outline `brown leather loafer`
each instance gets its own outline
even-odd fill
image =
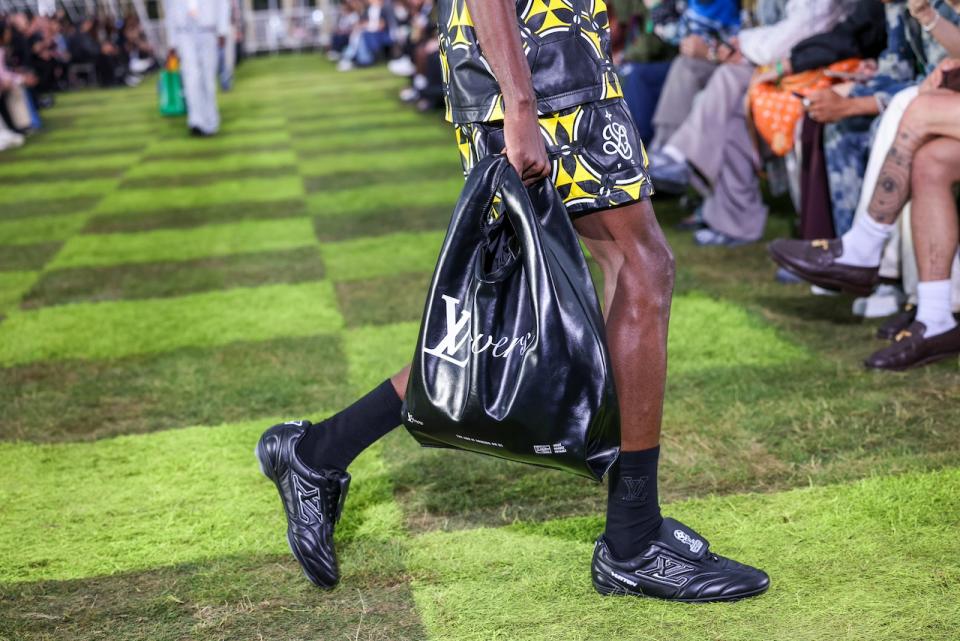
[[[915,305],[907,303],[901,311],[893,315],[878,328],[876,335],[878,339],[885,340],[892,340],[902,331],[906,329],[916,318],[917,309]]]
[[[867,368],[900,371],[932,363],[953,356],[960,355],[960,325],[951,330],[929,338],[925,338],[926,326],[921,322],[915,321],[897,335],[892,344],[876,352],[864,361]]]
[[[768,247],[769,254],[775,262],[810,283],[824,288],[838,290],[858,296],[867,296],[873,291],[879,280],[879,267],[869,268],[845,265],[835,262],[842,253],[842,243],[841,239],[827,240],[823,239],[810,241],[790,239],[779,239],[770,243]]]

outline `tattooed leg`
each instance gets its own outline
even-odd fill
[[[875,221],[885,224],[891,224],[895,222],[904,206],[911,197],[911,168],[915,154],[925,140],[923,133],[905,122],[900,128],[883,164],[867,211]]]
[[[912,178],[914,196],[911,217],[911,225],[918,265],[920,281],[937,281],[949,279],[953,260],[958,246],[958,224],[957,207],[952,188],[953,184],[960,181],[960,140],[949,138],[939,138],[922,146],[915,154]]]

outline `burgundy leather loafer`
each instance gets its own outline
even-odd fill
[[[897,335],[892,344],[872,354],[864,363],[867,368],[900,371],[928,364],[960,354],[960,325],[951,330],[929,338],[925,338],[926,326],[921,322],[915,321]]]
[[[827,240],[823,239],[810,241],[790,239],[778,239],[769,244],[768,250],[773,260],[780,265],[810,283],[824,288],[838,290],[858,296],[866,296],[872,292],[879,280],[879,268],[854,267],[836,262],[843,250],[841,239]]]

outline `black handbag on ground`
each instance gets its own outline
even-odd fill
[[[552,181],[544,180],[527,189],[504,156],[491,156],[479,162],[471,171],[450,223],[428,294],[403,408],[404,424],[423,446],[456,448],[566,471],[600,481],[619,454],[620,432],[617,400],[596,293],[574,229]],[[492,215],[496,197],[500,215]]]

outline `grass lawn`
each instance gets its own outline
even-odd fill
[[[461,180],[453,133],[434,115],[418,115],[394,99],[403,84],[379,68],[340,74],[314,54],[245,62],[232,93],[222,96],[223,134],[207,141],[188,138],[183,121],[159,118],[153,87],[65,94],[46,115],[47,128],[20,150],[0,155],[0,496],[0,641],[81,640],[545,640],[948,641],[960,631],[960,564],[951,544],[960,530],[960,379],[957,359],[903,375],[866,372],[859,361],[876,348],[875,325],[852,317],[848,298],[812,298],[804,287],[777,285],[763,246],[700,250],[672,227],[682,214],[673,200],[654,200],[678,258],[678,282],[672,317],[661,487],[667,512],[704,533],[715,550],[766,568],[774,581],[766,596],[736,604],[689,606],[596,596],[588,580],[592,542],[603,527],[604,487],[571,476],[457,452],[425,451],[398,429],[355,461],[350,496],[337,534],[345,580],[332,592],[319,592],[304,579],[287,551],[279,503],[272,485],[260,476],[251,450],[263,429],[283,418],[321,418],[376,384],[410,358],[426,287]],[[788,233],[790,216],[782,211],[769,221],[769,238]]]

